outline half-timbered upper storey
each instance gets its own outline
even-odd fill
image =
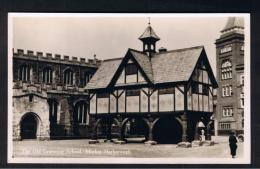
[[[101,65],[88,84],[87,88],[90,92],[90,114],[116,113],[176,113],[185,111],[208,112],[213,112],[213,89],[217,87],[217,83],[214,76],[207,57],[204,47],[200,46],[182,49],[168,51],[165,49],[155,52],[155,42],[160,39],[155,37],[154,32],[150,26],[146,31],[150,31],[151,39],[147,40],[148,36],[138,38],[143,41],[143,51],[139,51],[129,48],[124,57],[120,58],[105,60]]]

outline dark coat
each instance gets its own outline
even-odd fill
[[[235,136],[234,135],[230,135],[232,136],[229,136],[229,144],[231,152],[231,155],[234,156],[236,155],[237,143],[236,145],[237,141],[237,140]]]

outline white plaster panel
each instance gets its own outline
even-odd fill
[[[175,93],[176,97],[175,96],[176,101],[175,99],[176,106],[175,104],[176,107],[175,108],[176,111],[183,110],[184,110],[184,96],[182,92],[176,87],[175,89]]]
[[[96,94],[95,94],[90,101],[90,114],[95,114],[96,112]]]
[[[148,112],[148,98],[144,92],[142,90],[141,92],[141,112]]]
[[[137,81],[137,74],[132,74],[134,75],[127,75],[126,78],[126,83],[136,83]]]
[[[208,72],[204,70],[203,71],[203,82],[207,84],[208,84],[209,79],[208,74]]]
[[[116,103],[116,99],[111,93],[110,96],[110,113],[115,113],[116,111],[116,105],[117,107]]]
[[[98,98],[97,101],[97,113],[108,113],[109,109],[108,110],[109,106],[108,108],[109,101],[109,98]]]
[[[208,112],[209,110],[209,106],[208,101],[209,103],[208,98],[208,96],[203,96],[204,107],[204,111]]]
[[[204,95],[199,95],[199,111],[203,111],[203,98],[202,100],[203,96]]]
[[[194,111],[198,111],[198,95],[196,94],[192,94],[193,102],[193,109]]]
[[[212,112],[213,112],[213,102],[212,95],[213,94],[209,93],[209,111]]]
[[[188,97],[188,110],[192,110],[192,96],[190,95],[188,95],[187,99]]]
[[[145,82],[145,80],[143,76],[139,70],[138,72],[138,82]]]
[[[173,111],[174,109],[174,101],[173,96],[174,98],[173,94],[162,94],[160,95],[159,96],[159,111]]]
[[[139,96],[127,96],[126,103],[127,103],[126,107],[126,111],[129,112],[139,112]]]
[[[157,112],[158,110],[158,104],[157,106],[158,102],[158,91],[156,91],[158,90],[154,91],[150,98],[150,111],[153,112]]]
[[[203,82],[202,77],[203,79],[203,72],[202,74],[203,71],[202,70],[198,70],[198,72],[199,80],[197,81],[202,82]]]
[[[125,112],[125,92],[119,97],[118,102],[118,111],[121,112]]]

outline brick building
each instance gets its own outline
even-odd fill
[[[238,134],[243,133],[244,123],[244,23],[243,18],[234,17],[230,17],[227,22],[224,28],[221,32],[220,38],[216,40],[216,62],[217,78],[219,86],[217,93],[217,101],[216,116],[217,126],[215,126],[219,134],[228,134],[231,130],[235,130]]]
[[[94,73],[101,62],[95,58],[87,61],[83,58],[79,60],[75,57],[64,56],[62,59],[60,55],[51,56],[53,54],[47,53],[45,57],[40,51],[35,54],[31,51],[24,52],[23,50],[18,49],[17,53],[13,53],[13,140],[19,140],[28,138],[47,139],[54,138],[77,137],[88,137],[90,134],[90,123],[88,111],[89,97],[88,93],[84,88]]]

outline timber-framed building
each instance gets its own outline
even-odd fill
[[[108,140],[115,138],[117,142],[124,143],[128,141],[130,136],[144,135],[144,142],[149,144],[162,143],[187,143],[198,139],[198,125],[202,122],[206,128],[206,140],[211,140],[210,126],[212,122],[211,117],[213,113],[213,89],[218,86],[203,46],[198,46],[189,48],[173,50],[168,51],[166,48],[160,48],[157,53],[156,46],[156,42],[160,40],[153,29],[149,24],[139,39],[142,43],[143,47],[142,51],[132,49],[128,49],[124,57],[120,58],[104,60],[86,87],[89,91],[90,115],[94,120],[92,127],[92,138],[91,142],[95,143],[99,137],[100,133],[104,133]]]

